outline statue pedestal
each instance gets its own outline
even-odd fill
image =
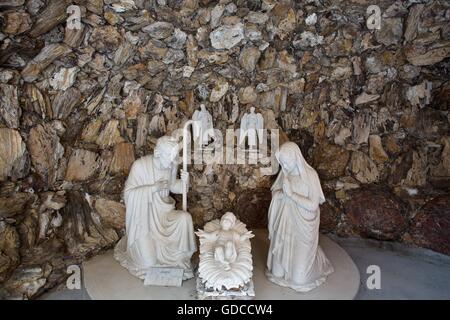
[[[265,274],[266,262],[269,243],[267,230],[257,229],[253,230],[255,237],[251,239],[252,245],[253,264],[254,268],[253,273],[254,290],[255,294],[254,300],[276,300],[280,299],[291,300],[349,300],[354,299],[358,291],[360,282],[360,275],[356,266],[348,254],[340,246],[324,235],[320,235],[320,245],[333,265],[335,272],[331,274],[323,285],[307,293],[301,293],[285,287],[281,287],[269,281]],[[83,263],[83,283],[91,298],[97,300],[111,299],[174,300],[198,300],[196,282],[195,278],[184,281],[180,287],[145,286],[143,281],[133,276],[113,258],[113,251],[111,250],[105,254],[96,256]]]

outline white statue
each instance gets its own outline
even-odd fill
[[[144,279],[150,267],[175,267],[184,269],[183,280],[194,277],[191,262],[191,256],[196,250],[196,245],[192,219],[189,213],[185,211],[175,210],[175,200],[170,196],[169,192],[180,194],[183,190],[183,184],[188,185],[189,174],[182,170],[181,179],[177,179],[177,160],[179,149],[177,140],[168,136],[163,136],[157,140],[154,155],[144,156],[134,162],[125,185],[124,197],[126,209],[126,235],[120,240],[115,249],[114,257],[135,276]]]
[[[263,117],[261,113],[255,113],[255,107],[250,107],[250,113],[244,114],[241,120],[240,132],[239,145],[245,144],[245,138],[248,137],[248,145],[250,149],[257,149],[257,137],[261,143],[263,137],[263,133],[264,121]]]
[[[289,287],[297,291],[304,292],[312,290],[325,282],[327,276],[334,271],[332,266],[319,245],[319,233],[320,215],[319,204],[323,203],[325,199],[317,173],[304,159],[298,145],[292,142],[285,142],[276,153],[276,157],[282,168],[272,188],[272,200],[269,210],[268,223],[270,246],[268,254],[266,274],[271,281],[279,285]]]
[[[201,146],[208,145],[209,139],[214,137],[213,124],[211,114],[207,110],[204,104],[200,104],[200,110],[196,110],[193,115],[192,120],[194,120],[195,124],[193,127],[194,140],[198,140]]]
[[[200,239],[200,250],[199,279],[206,290],[214,290],[221,293],[225,290],[234,290],[235,294],[239,290],[244,290],[245,286],[250,283],[253,269],[250,240],[254,235],[246,229],[245,224],[239,221],[232,212],[227,212],[219,219],[214,220],[205,224],[204,230],[200,230],[196,233]],[[252,293],[247,295],[254,295]]]

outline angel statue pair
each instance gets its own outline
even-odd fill
[[[175,209],[175,201],[169,193],[182,193],[183,185],[189,184],[189,174],[183,170],[177,179],[179,145],[176,139],[165,136],[158,139],[153,155],[144,156],[134,162],[125,185],[124,196],[126,211],[126,234],[116,246],[114,257],[132,274],[143,279],[151,267],[176,267],[184,269],[183,279],[188,279],[194,276],[191,260],[192,254],[197,250],[192,219],[188,212]],[[270,244],[267,261],[266,276],[274,283],[301,291],[308,291],[322,284],[328,275],[333,272],[333,267],[318,244],[320,214],[318,205],[325,201],[317,173],[304,159],[298,146],[292,142],[285,142],[276,153],[276,157],[282,168],[272,188],[272,199],[268,214],[268,224]],[[252,276],[252,268],[250,241],[252,235],[232,213],[226,213],[221,219],[207,223],[204,230],[197,233],[205,245],[204,262],[200,261],[199,271],[206,275],[212,287],[216,287],[222,284],[229,288],[237,283],[225,283],[223,279],[216,275],[221,271],[239,276],[227,277],[233,281],[247,282]],[[221,270],[211,270],[212,266]]]
[[[246,139],[247,137],[247,143],[250,149],[257,149],[258,139],[260,143],[263,141],[263,135],[264,121],[261,113],[255,113],[255,108],[251,107],[249,113],[245,113],[242,118],[239,134],[239,146],[244,149]],[[192,118],[196,123],[193,129],[194,140],[199,141],[202,147],[208,145],[210,138],[214,138],[214,129],[211,114],[206,109],[205,104],[200,104],[200,110],[195,110]]]

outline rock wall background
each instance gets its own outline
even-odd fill
[[[157,137],[179,128],[203,101],[213,116],[216,129],[239,128],[239,118],[253,105],[264,115],[266,127],[282,129],[283,137],[297,142],[308,160],[319,172],[328,201],[322,207],[322,231],[340,234],[406,242],[450,255],[450,129],[449,122],[450,4],[446,1],[286,0],[282,1],[262,0],[92,0],[88,1],[2,0],[0,7],[0,297],[32,298],[67,278],[66,267],[113,246],[123,233],[125,215],[120,195],[130,166],[135,159],[152,151]],[[273,177],[261,177],[256,166],[214,166],[193,166],[189,209],[198,227],[230,209],[251,227],[265,227]],[[67,6],[74,3],[82,9],[82,30],[66,30]],[[366,7],[377,4],[382,11],[381,30],[369,30],[366,25]]]

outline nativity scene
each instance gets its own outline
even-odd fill
[[[450,1],[441,0],[344,1],[314,0],[0,0],[0,300],[61,299],[226,300],[236,300],[450,299],[450,113]]]

